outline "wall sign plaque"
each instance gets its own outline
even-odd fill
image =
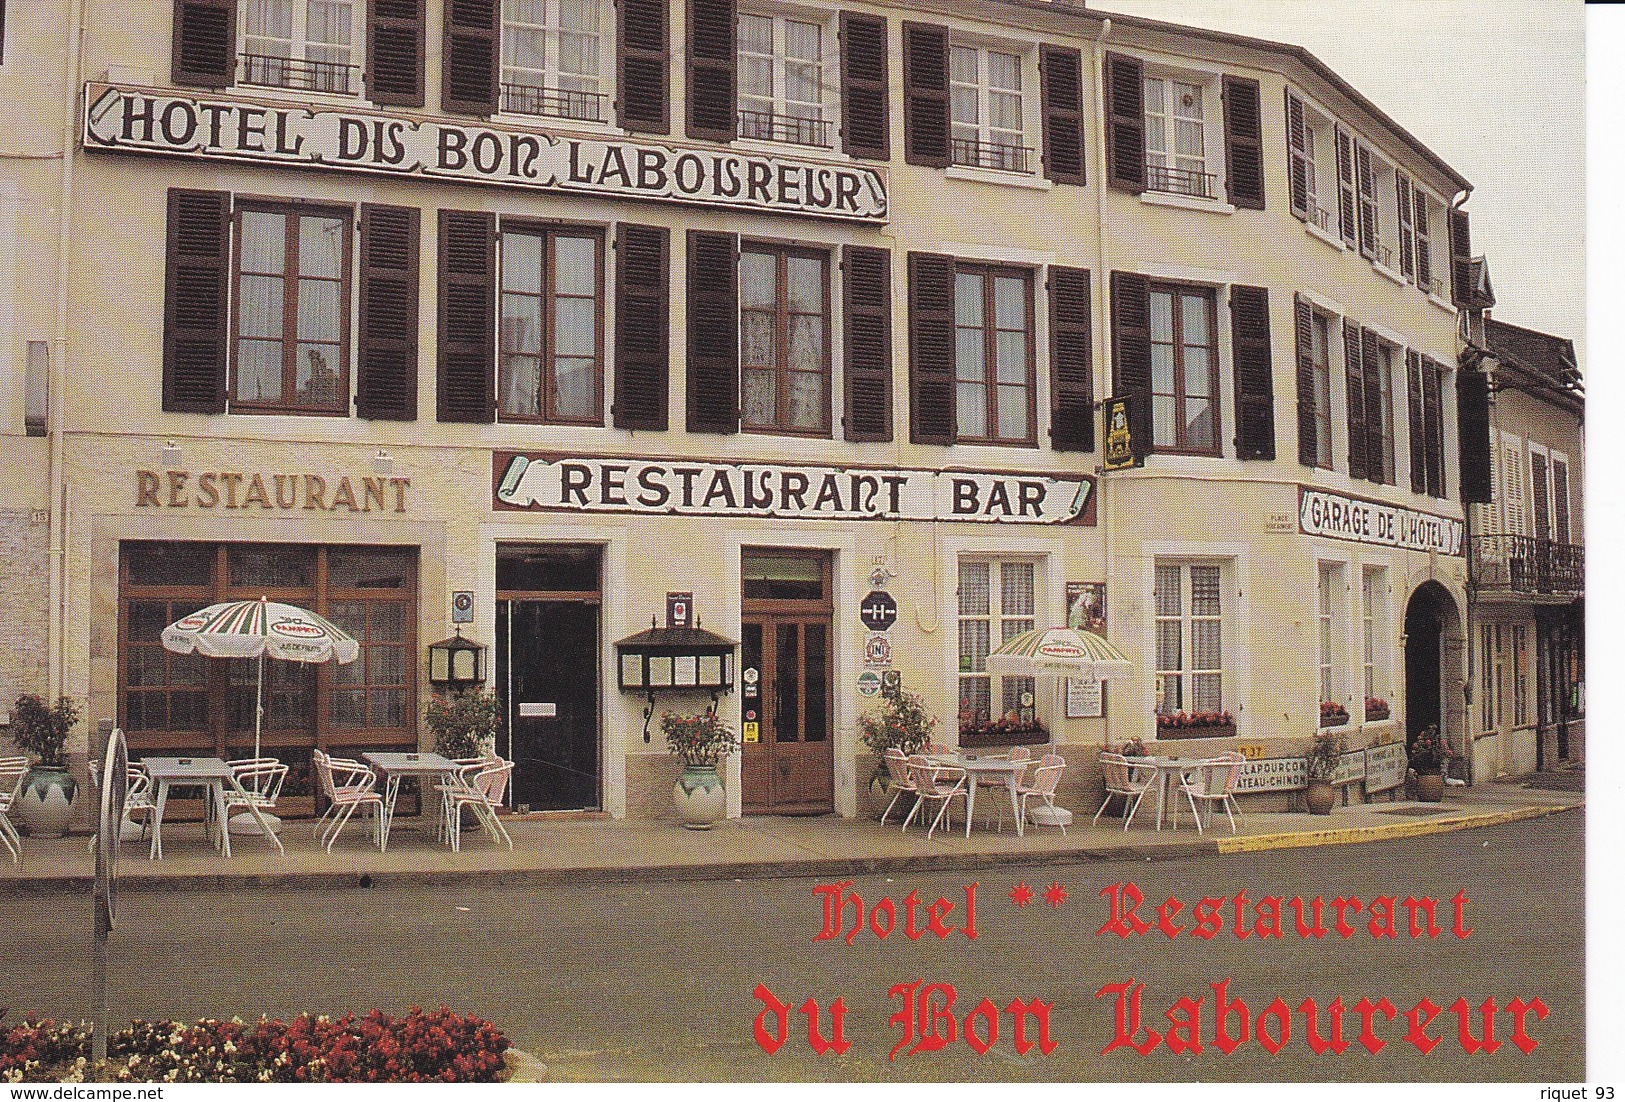
[[[1464,525],[1462,521],[1347,495],[1299,486],[1299,531],[1304,534],[1360,543],[1458,556],[1463,555]]]
[[[645,200],[667,201],[872,222],[886,222],[888,207],[886,179],[876,168],[782,155],[551,132],[531,126],[522,127],[248,100],[231,96],[142,89],[87,82],[81,140],[87,150],[145,153],[423,178]]]

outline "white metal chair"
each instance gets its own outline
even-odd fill
[[[965,771],[955,766],[933,765],[924,755],[916,755],[907,759],[908,768],[916,789],[917,801],[903,825],[905,833],[908,824],[921,809],[931,803],[941,804],[928,832],[928,840],[949,810],[953,799],[957,797],[964,803],[968,798]],[[967,835],[970,826],[967,813]],[[949,828],[952,829],[952,821],[949,815]]]
[[[315,824],[315,832],[329,854],[339,833],[358,808],[366,809],[372,816],[375,844],[383,851],[383,797],[376,789],[377,779],[370,767],[358,761],[331,757],[319,749],[312,752],[312,764],[322,792],[329,802],[329,806]]]
[[[14,864],[21,864],[21,838],[9,815],[20,797],[24,780],[30,767],[28,759],[24,757],[0,757],[0,841],[11,856]]]
[[[1031,784],[1022,784],[1017,787],[1017,814],[1025,820],[1029,798],[1037,795],[1053,814],[1057,809],[1054,802],[1055,791],[1066,767],[1065,760],[1054,754],[1045,754],[1034,772]],[[1066,828],[1059,815],[1053,815],[1055,822],[1065,837]]]
[[[1234,792],[1245,757],[1238,752],[1230,752],[1214,758],[1195,763],[1181,774],[1179,788],[1188,801],[1200,834],[1204,832],[1203,821],[1196,802],[1201,801],[1207,806],[1207,825],[1211,826],[1214,803],[1224,808],[1234,835],[1238,830],[1232,810],[1235,806]],[[1174,802],[1173,819],[1177,829],[1177,797]]]
[[[145,840],[151,829],[156,812],[156,807],[153,798],[151,777],[140,766],[132,765],[127,767],[127,785],[124,809],[124,819],[134,823],[141,819],[138,840]],[[120,830],[122,836],[123,825],[121,821]]]
[[[432,785],[440,798],[440,817],[436,827],[436,840],[449,840],[448,818],[451,813],[451,793],[467,789],[475,775],[488,767],[501,764],[504,760],[492,750],[476,756],[453,759],[449,759],[456,768],[455,773]]]
[[[243,808],[249,800],[262,812],[274,810],[289,770],[288,766],[275,758],[263,757],[233,760],[227,763],[242,790],[240,794],[227,790],[226,797],[228,814],[233,808]]]
[[[1106,795],[1092,822],[1094,826],[1114,796],[1120,797],[1125,801],[1123,830],[1127,832],[1140,803],[1148,791],[1155,787],[1157,782],[1157,769],[1155,765],[1129,761],[1122,753],[1102,752],[1100,758],[1105,783]]]
[[[445,825],[450,837],[452,850],[460,853],[461,809],[466,806],[472,810],[478,820],[494,840],[500,837],[511,851],[514,847],[512,839],[501,822],[497,811],[503,806],[507,787],[513,768],[513,763],[499,759],[494,763],[482,768],[469,779],[465,787],[447,787]]]
[[[1031,750],[1023,745],[1011,748],[1007,755],[1007,759],[1018,767],[1014,769],[1014,785],[1018,792],[1026,777],[1026,771],[1031,761],[1032,757]],[[1009,793],[1011,785],[1004,777],[995,775],[981,775],[975,781],[980,788],[988,789],[993,795]],[[984,825],[996,814],[997,828],[1002,834],[1002,819],[1003,801],[997,799],[992,801],[989,814],[984,818]]]
[[[889,786],[893,793],[892,797],[880,819],[882,826],[886,821],[887,817],[900,799],[906,794],[916,794],[917,790],[909,770],[907,756],[899,749],[894,747],[884,750],[883,758],[888,774]]]

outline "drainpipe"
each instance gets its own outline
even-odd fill
[[[1105,198],[1107,188],[1106,169],[1106,125],[1092,128],[1097,135],[1095,159],[1097,167],[1097,180],[1095,190],[1096,208],[1097,264],[1101,278],[1098,293],[1092,296],[1093,326],[1096,342],[1101,354],[1096,359],[1096,363],[1105,364],[1108,339],[1106,298],[1109,293],[1109,274],[1106,261]],[[1096,467],[1097,521],[1102,530],[1102,574],[1107,583],[1107,609],[1111,607],[1112,547],[1113,523],[1106,507],[1116,496],[1107,492],[1108,478],[1098,462]],[[1107,116],[1104,71],[1104,43],[1112,30],[1111,18],[1103,18],[1093,42],[1092,51],[1096,104],[1103,121]],[[1104,720],[1104,741],[1111,744],[1114,709],[1108,708]],[[1099,447],[1104,448],[1104,432]]]
[[[1465,763],[1466,781],[1470,788],[1475,782],[1473,703],[1476,672],[1476,649],[1473,644],[1475,623],[1475,588],[1473,582],[1472,512],[1467,502],[1462,501],[1463,527],[1467,569],[1464,589],[1467,599],[1463,615],[1464,632],[1463,647],[1465,653],[1463,683],[1460,695],[1463,703],[1462,757]],[[1457,338],[1462,345],[1470,347],[1473,343],[1471,312],[1459,307],[1461,322],[1457,327]],[[1447,243],[1449,236],[1449,213],[1458,210],[1470,196],[1472,189],[1470,185],[1453,196],[1447,214]],[[1491,394],[1490,426],[1492,441],[1491,454],[1493,462],[1495,425],[1493,394]],[[1462,349],[1458,348],[1457,365],[1459,370]],[[1454,254],[1451,248],[1452,277],[1454,273]],[[1458,438],[1458,482],[1459,478],[1459,454],[1461,442]]]
[[[77,109],[84,0],[70,0],[69,18],[66,23],[63,86],[62,166],[58,218],[58,261],[54,342],[56,353],[51,366],[48,421],[50,517],[48,567],[48,700],[63,695],[64,685],[66,580],[64,554],[67,520],[67,489],[64,468],[67,361],[68,351],[68,303]]]

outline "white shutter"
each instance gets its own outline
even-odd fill
[[[1526,508],[1524,443],[1522,439],[1511,434],[1503,433],[1501,443],[1501,491],[1503,532],[1515,535],[1526,535]]]

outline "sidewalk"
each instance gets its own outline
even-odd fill
[[[843,877],[868,873],[973,869],[1009,862],[1067,864],[1109,860],[1149,860],[1358,842],[1475,828],[1584,807],[1584,794],[1528,788],[1512,782],[1449,790],[1443,804],[1384,802],[1340,807],[1324,818],[1303,813],[1250,813],[1233,837],[1221,813],[1210,833],[1198,836],[1186,813],[1178,830],[1154,830],[1154,808],[1148,803],[1127,833],[1110,817],[1090,828],[1092,809],[1074,809],[1075,823],[1064,838],[1055,827],[1029,826],[1021,839],[1007,822],[1002,835],[977,824],[970,833],[938,831],[928,842],[923,829],[901,830],[870,819],[752,817],[721,823],[707,833],[684,830],[674,822],[589,819],[507,821],[516,849],[496,848],[481,834],[466,835],[462,852],[455,855],[399,818],[385,855],[370,846],[366,825],[348,826],[330,855],[315,846],[309,821],[288,820],[281,833],[288,854],[283,858],[258,838],[233,836],[233,857],[224,860],[206,843],[200,823],[166,824],[164,860],[148,861],[144,845],[125,844],[118,866],[120,890],[340,887],[410,883],[453,886],[461,883],[539,885],[624,881],[804,876]],[[19,868],[0,857],[0,892],[88,891],[94,874],[87,835],[54,840],[24,839],[24,862]]]

